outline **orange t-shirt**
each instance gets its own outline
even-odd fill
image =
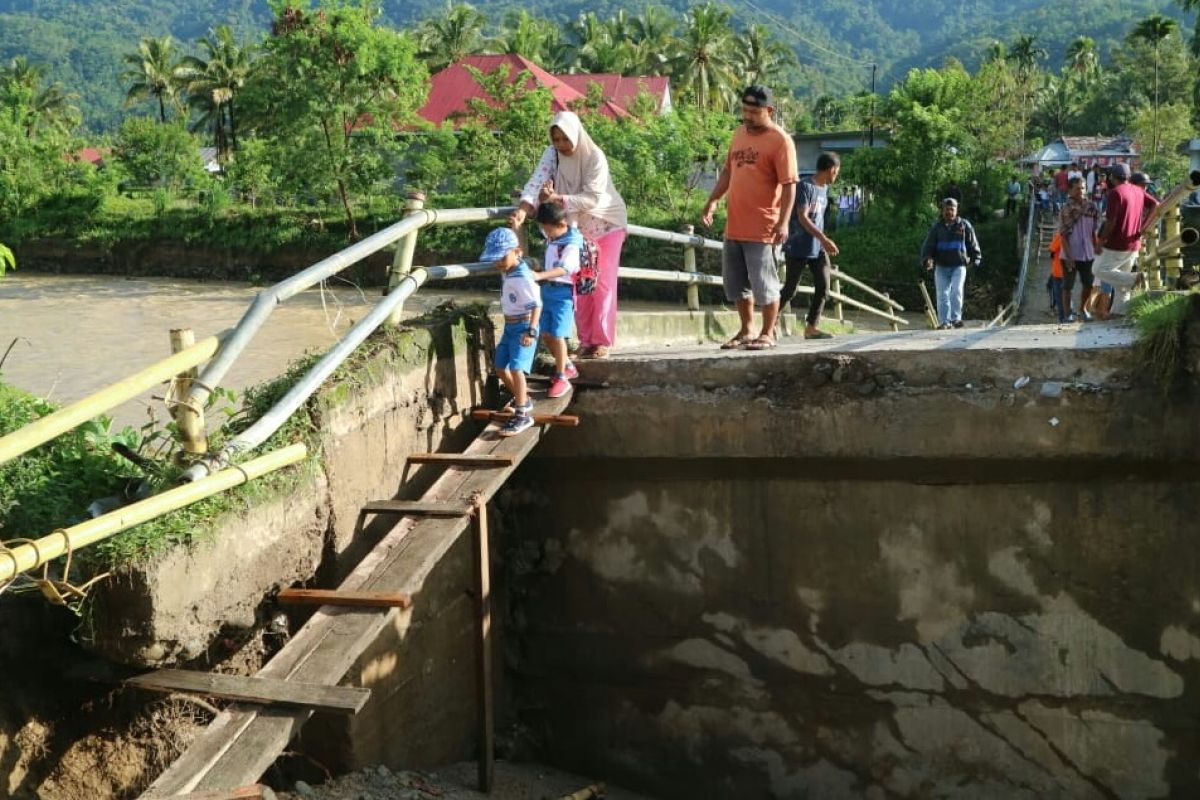
[[[1048,251],[1051,257],[1051,276],[1054,278],[1063,278],[1064,276],[1061,254],[1062,248],[1062,238],[1061,233],[1056,232],[1048,248]]]
[[[781,127],[773,126],[758,134],[750,134],[743,125],[733,135],[725,165],[729,172],[729,181],[725,238],[739,241],[772,242],[774,228],[780,217],[781,186],[798,182],[797,164],[794,141]]]

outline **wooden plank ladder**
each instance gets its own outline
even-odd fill
[[[317,604],[318,610],[255,677],[272,680],[254,682],[257,701],[272,682],[336,686],[397,614],[410,614],[415,598],[438,563],[470,525],[474,565],[476,633],[475,637],[477,729],[479,755],[478,776],[480,790],[490,791],[494,774],[494,711],[488,501],[541,438],[537,430],[506,438],[498,437],[498,420],[489,413],[489,425],[463,453],[417,453],[409,456],[408,463],[438,465],[446,468],[419,500],[378,500],[364,504],[359,513],[396,516],[398,521],[336,589],[293,589],[280,593],[281,602]],[[270,715],[259,714],[259,706],[234,705],[222,712],[197,739],[149,788],[142,798],[178,797],[190,792],[229,792],[257,781],[314,711],[310,705],[285,705],[281,702]],[[563,417],[569,397],[538,400],[536,418]],[[384,614],[347,613],[374,607]]]

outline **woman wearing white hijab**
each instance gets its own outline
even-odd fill
[[[522,192],[519,207],[509,220],[516,226],[522,225],[527,215],[534,213],[539,202],[558,201],[564,205],[570,222],[577,225],[584,236],[597,242],[599,250],[600,271],[594,292],[576,297],[576,325],[580,346],[577,356],[581,358],[606,358],[615,341],[618,265],[628,223],[626,206],[613,184],[605,155],[584,129],[578,115],[566,110],[555,115],[549,124],[551,146],[546,149],[537,167]]]

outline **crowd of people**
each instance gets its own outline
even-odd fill
[[[1088,171],[1064,166],[1054,173],[1051,185],[1039,188],[1038,209],[1045,219],[1052,220],[1056,230],[1050,245],[1051,273],[1048,283],[1052,309],[1060,322],[1090,321],[1124,314],[1132,291],[1144,281],[1143,273],[1134,272],[1145,222],[1158,202],[1151,180],[1146,173],[1132,171],[1126,163],[1116,163],[1105,170],[1097,166]],[[1075,282],[1080,284],[1078,303],[1073,302]],[[1060,194],[1059,188],[1064,182],[1066,190]]]
[[[616,342],[617,274],[628,225],[626,206],[611,178],[606,156],[573,112],[560,112],[549,122],[549,141],[506,226],[489,232],[480,260],[495,263],[503,275],[500,301],[506,324],[494,358],[497,372],[513,397],[501,435],[514,435],[533,425],[527,382],[539,340],[555,361],[548,397],[565,396],[578,372],[573,359],[607,358]],[[842,166],[836,153],[821,153],[813,175],[800,180],[793,138],[774,121],[775,100],[770,89],[753,84],[741,92],[741,125],[734,131],[720,173],[700,215],[703,223],[711,227],[718,203],[727,202],[721,265],[724,294],[737,310],[739,329],[721,348],[763,350],[775,347],[780,312],[789,306],[806,271],[814,284],[802,335],[807,339],[832,338],[820,325],[831,277],[831,258],[840,253],[827,222],[854,224],[861,209],[862,192],[854,186],[831,199]],[[1120,314],[1141,277],[1133,272],[1144,219],[1157,203],[1147,177],[1119,163],[1107,170],[1063,166],[1050,179],[1023,184],[1017,175],[1007,184],[1005,214],[1017,213],[1026,186],[1041,212],[1057,219],[1050,291],[1061,321]],[[984,215],[984,196],[977,180],[963,188],[953,183],[948,189],[921,248],[919,263],[934,276],[938,327],[947,329],[963,327],[963,296],[968,269],[980,266],[983,255],[971,220]],[[519,231],[532,215],[546,244],[541,263],[526,254]],[[1078,306],[1071,302],[1076,281],[1082,286]],[[579,347],[572,356],[567,341],[577,335]],[[776,251],[783,253],[782,279]]]

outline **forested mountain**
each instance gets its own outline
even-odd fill
[[[1102,61],[1107,61],[1109,49],[1126,35],[1137,20],[1156,12],[1177,18],[1190,36],[1192,20],[1176,3],[1158,0],[897,0],[728,0],[736,27],[764,22],[776,38],[795,50],[801,67],[792,73],[793,90],[802,97],[830,93],[845,94],[870,88],[871,64],[877,64],[878,89],[884,90],[913,66],[939,65],[950,55],[974,66],[993,40],[1008,41],[1020,34],[1036,35],[1038,45],[1048,50],[1047,65],[1058,68],[1071,39],[1084,34],[1097,40]],[[114,128],[124,113],[123,54],[135,51],[140,38],[170,34],[188,46],[216,25],[228,24],[245,36],[265,30],[271,15],[266,0],[0,0],[0,63],[22,54],[32,63],[46,65],[48,77],[79,96],[86,124],[96,131]],[[623,10],[636,18],[648,4],[642,0],[536,0],[520,3],[509,0],[480,0],[474,3],[497,29],[507,15],[520,10],[566,22],[587,11],[607,20]],[[400,28],[445,12],[444,0],[383,0],[384,17]],[[680,14],[692,3],[669,0],[657,4]]]

